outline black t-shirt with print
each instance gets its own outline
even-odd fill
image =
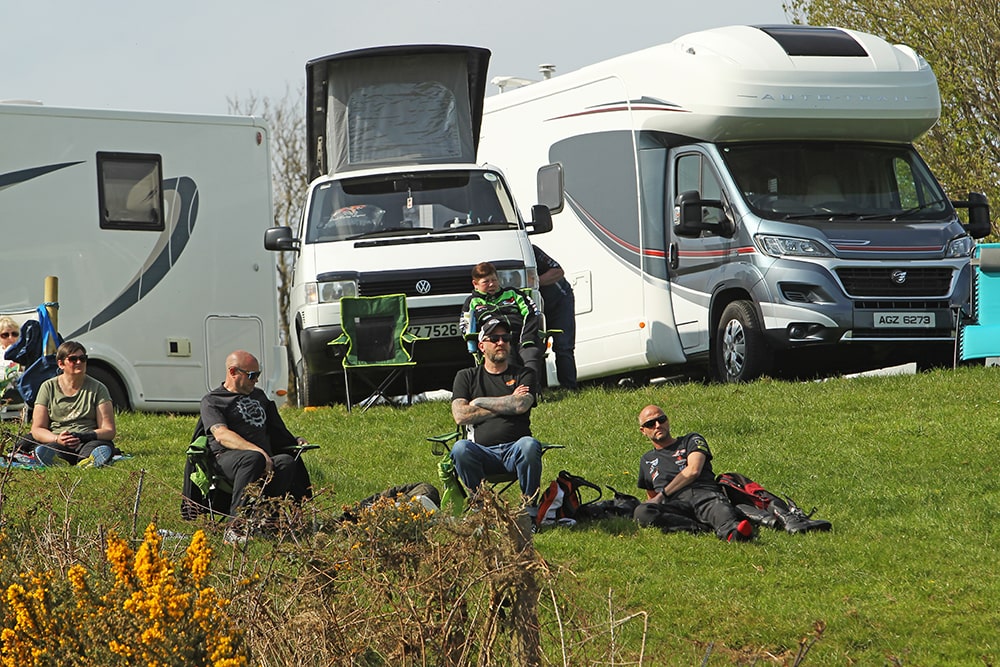
[[[215,440],[210,429],[216,425],[224,425],[246,440],[259,446],[271,455],[278,450],[296,445],[295,438],[288,430],[280,416],[275,405],[262,390],[256,388],[248,395],[238,394],[221,386],[204,396],[201,403],[201,419],[207,433],[209,446],[214,453],[226,449]]]
[[[453,387],[453,399],[465,399],[469,401],[481,397],[502,397],[511,395],[519,385],[526,385],[533,395],[535,391],[535,375],[533,371],[519,366],[509,365],[505,372],[498,374],[490,374],[481,365],[460,370],[456,376]],[[470,428],[470,438],[478,444],[486,446],[513,442],[522,437],[530,435],[530,409],[523,414],[517,415],[494,415]]]
[[[699,452],[705,455],[706,460],[699,475],[691,485],[692,487],[717,489],[717,485],[711,464],[712,454],[704,437],[697,433],[689,433],[677,439],[673,445],[660,449],[654,449],[645,453],[640,460],[638,483],[638,488],[659,492],[663,490],[677,474],[687,466],[687,456],[693,452]]]

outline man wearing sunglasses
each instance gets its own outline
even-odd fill
[[[646,490],[647,500],[636,508],[633,516],[641,526],[656,526],[670,532],[679,530],[693,532],[710,529],[721,539],[729,541],[747,541],[753,537],[753,525],[738,513],[717,483],[711,465],[712,454],[704,437],[697,433],[689,433],[679,438],[671,436],[669,419],[658,405],[648,405],[639,414],[640,431],[652,442],[653,448],[641,457],[637,487]]]
[[[458,477],[468,490],[475,491],[486,477],[506,473],[516,473],[523,497],[532,499],[538,491],[541,475],[541,445],[530,433],[530,411],[534,405],[535,375],[533,371],[510,363],[511,334],[506,324],[498,318],[489,318],[482,324],[478,336],[478,346],[483,356],[483,363],[476,367],[462,369],[456,376],[453,388],[452,414],[456,423],[468,429],[467,438],[457,441],[450,452]]]
[[[203,397],[201,404],[201,423],[208,437],[208,445],[225,477],[231,481],[233,486],[231,513],[235,515],[245,503],[245,491],[248,484],[264,479],[263,494],[268,497],[281,497],[289,493],[296,501],[311,496],[311,484],[308,473],[301,459],[290,454],[277,452],[308,442],[303,438],[294,436],[286,427],[274,403],[257,385],[261,372],[258,360],[246,350],[236,350],[226,358],[226,376],[222,385]]]

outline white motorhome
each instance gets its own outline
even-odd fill
[[[505,285],[537,290],[534,256],[526,233],[541,233],[551,229],[551,209],[558,210],[562,187],[548,187],[554,201],[532,207],[533,223],[526,223],[520,216],[502,173],[492,166],[475,164],[490,51],[482,48],[453,45],[407,45],[363,49],[315,59],[307,63],[307,155],[311,182],[299,228],[277,227],[267,231],[264,244],[269,250],[297,250],[290,294],[290,344],[300,405],[321,405],[343,397],[340,350],[327,344],[341,334],[340,297],[406,294],[411,332],[428,339],[416,345],[414,391],[450,387],[456,370],[472,363],[458,326],[461,308],[471,289],[471,268],[481,261],[492,261]]]
[[[46,275],[59,278],[58,323],[63,339],[83,342],[90,358],[88,373],[108,385],[117,407],[151,411],[197,412],[202,395],[223,381],[226,354],[240,347],[259,357],[264,372],[259,385],[272,398],[282,403],[287,387],[287,352],[279,341],[276,274],[272,255],[260,247],[260,234],[273,223],[268,128],[257,118],[62,108],[23,104],[0,104],[0,217],[4,222],[0,240],[0,261],[5,277],[0,283],[0,312],[24,311],[42,303]]]
[[[675,365],[708,364],[717,380],[741,381],[780,370],[836,369],[900,359],[951,359],[957,314],[969,301],[969,259],[975,240],[990,231],[986,198],[973,192],[962,202],[950,202],[912,145],[939,117],[940,100],[933,70],[915,51],[854,30],[806,26],[731,26],[686,35],[674,41],[486,98],[480,155],[506,167],[516,196],[534,192],[536,169],[551,162],[563,165],[567,204],[542,248],[559,259],[576,288],[577,362],[582,379]],[[965,226],[955,211],[969,208]]]

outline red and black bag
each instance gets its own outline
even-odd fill
[[[600,500],[602,493],[600,487],[580,477],[563,470],[542,494],[539,500],[535,522],[539,526],[546,518],[553,519],[570,519],[577,520],[586,514],[586,507]],[[580,492],[584,487],[597,491],[597,497],[584,503]],[[554,516],[546,517],[553,508]]]

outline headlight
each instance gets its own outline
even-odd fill
[[[356,281],[344,280],[346,281],[334,281],[318,283],[305,283],[306,303],[313,305],[319,303],[335,303],[344,297],[355,297],[358,293]]]
[[[503,269],[497,271],[498,280],[501,286],[505,287],[524,288],[529,286],[527,280],[525,269]]]
[[[963,236],[952,240],[948,245],[946,252],[946,257],[967,257],[971,256],[974,244],[973,239],[969,236]]]
[[[784,256],[789,257],[829,257],[833,254],[824,246],[818,242],[807,239],[769,235],[759,235],[755,237],[758,248],[767,255],[778,257]]]

